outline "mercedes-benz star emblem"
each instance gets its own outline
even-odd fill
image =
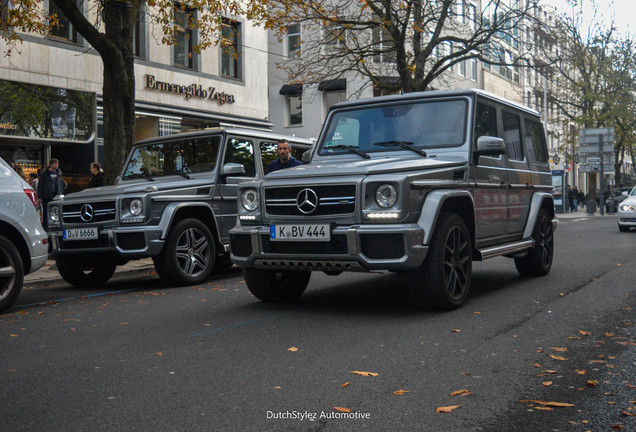
[[[305,188],[298,193],[296,200],[297,207],[301,213],[306,214],[311,214],[315,212],[318,206],[318,197],[315,191],[309,188]]]
[[[81,221],[88,222],[92,220],[94,215],[94,211],[91,205],[87,204],[85,204],[81,207],[80,214]]]

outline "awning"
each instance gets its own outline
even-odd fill
[[[345,77],[340,79],[328,80],[320,82],[318,89],[320,91],[342,91],[346,90],[346,81]]]
[[[298,95],[302,94],[303,89],[303,85],[301,84],[286,84],[281,87],[280,92],[279,90],[280,95],[290,96],[294,95]]]

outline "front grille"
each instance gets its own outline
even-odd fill
[[[293,254],[307,254],[311,255],[318,254],[347,254],[347,246],[346,235],[333,235],[331,241],[325,242],[321,242],[271,241],[269,236],[261,236],[263,247],[263,251],[266,253]]]
[[[115,201],[89,202],[91,201],[74,204],[67,204],[62,206],[62,219],[64,223],[72,224],[97,223],[112,221],[116,219],[116,205]]]
[[[636,222],[636,218],[625,218],[621,217],[620,220],[622,222]]]
[[[356,185],[350,184],[346,185],[334,185],[300,186],[269,188],[265,189],[266,212],[270,215],[295,216],[315,216],[345,214],[353,214],[355,210]],[[305,207],[299,206],[307,197],[311,200],[317,199],[317,202],[311,202]],[[304,191],[310,191],[308,194]]]

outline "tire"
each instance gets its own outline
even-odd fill
[[[189,218],[178,221],[169,232],[166,242],[160,254],[153,259],[157,273],[166,282],[179,285],[191,285],[201,283],[211,274],[215,264],[216,251],[214,239],[208,227],[198,219]]]
[[[270,302],[281,302],[294,300],[300,297],[304,292],[309,282],[311,275],[311,271],[282,271],[245,268],[243,270],[246,284],[251,293],[257,298],[263,301]]]
[[[526,276],[542,276],[548,274],[551,268],[554,254],[554,235],[551,218],[547,210],[543,209],[540,212],[532,235],[535,241],[535,245],[524,258],[515,258],[515,266],[520,274]]]
[[[73,286],[84,287],[91,287],[104,285],[113,275],[118,265],[112,261],[95,256],[89,258],[85,258],[73,255],[63,255],[56,258],[56,264],[58,271],[64,280]]]
[[[464,302],[469,292],[472,274],[472,247],[470,234],[462,218],[452,213],[441,213],[431,239],[428,252],[422,265],[418,269],[408,273],[408,287],[412,301],[419,307],[438,310],[451,310],[459,308]]]
[[[631,229],[630,228],[629,226],[624,226],[618,225],[619,231],[622,232],[627,232]]]
[[[23,261],[18,251],[13,243],[4,236],[0,235],[0,311],[3,311],[11,307],[17,298],[23,286],[24,274],[24,268]]]

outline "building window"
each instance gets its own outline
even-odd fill
[[[458,74],[463,77],[467,76],[466,75],[466,62],[467,61],[463,60],[459,62],[458,63]]]
[[[145,53],[144,47],[145,37],[145,4],[142,2],[139,7],[139,11],[138,11],[134,26],[133,39],[133,52],[134,56],[139,58],[143,58]]]
[[[345,34],[344,30],[341,25],[336,23],[328,22],[324,29],[323,38],[325,49],[327,53],[331,53],[345,50]]]
[[[221,34],[222,38],[221,49],[221,75],[228,77],[239,79],[241,78],[240,69],[240,62],[241,56],[239,48],[240,26],[238,22],[227,19],[224,19],[222,23]]]
[[[295,24],[286,27],[287,31],[287,58],[296,58],[300,56],[301,44],[301,28],[300,24]]]
[[[196,18],[195,11],[181,4],[175,4],[174,15],[174,32],[175,42],[173,46],[174,61],[174,65],[189,68],[194,68],[194,63],[193,55],[194,33],[192,26],[193,23]]]
[[[396,53],[394,49],[394,45],[391,37],[386,29],[387,28],[375,26],[372,30],[372,41],[376,54],[372,57],[374,63],[395,63],[396,59]]]
[[[478,64],[477,59],[472,58],[470,62],[471,64],[471,79],[476,82],[478,78]]]
[[[49,5],[49,14],[55,22],[53,24],[50,30],[49,36],[70,41],[76,43],[78,42],[78,38],[76,30],[68,19],[54,2],[50,0]]]
[[[288,114],[288,118],[287,120],[288,126],[293,126],[302,125],[302,94],[298,94],[296,95],[290,95],[286,96],[287,110]]]

